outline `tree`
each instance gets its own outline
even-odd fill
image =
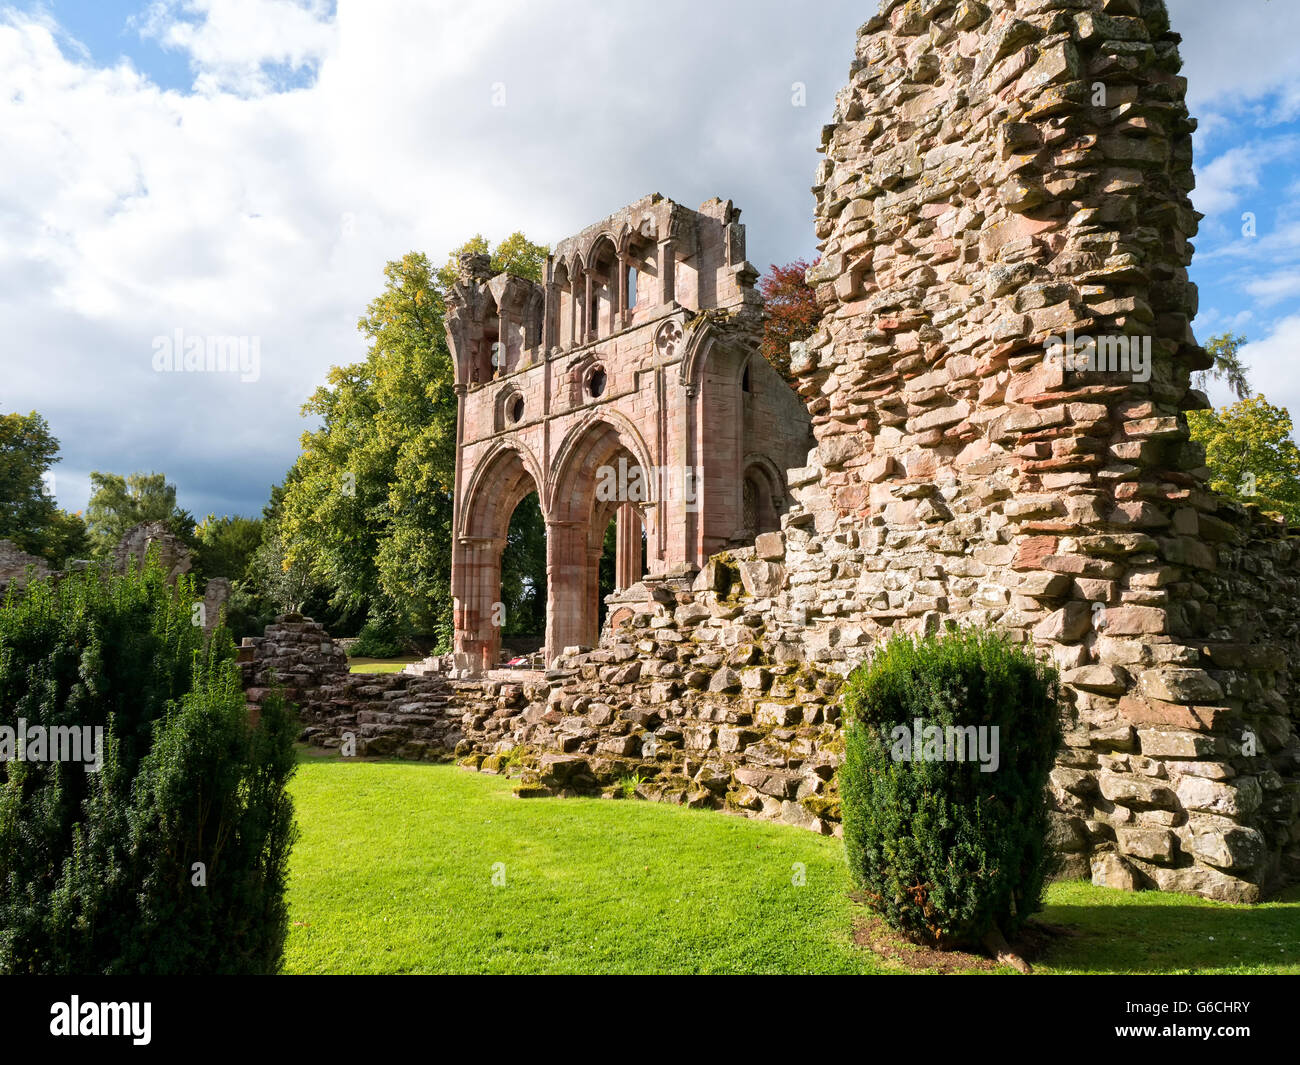
[[[319,586],[309,566],[303,561],[289,561],[289,554],[283,532],[276,526],[268,530],[250,562],[249,579],[261,595],[281,613],[301,612]]]
[[[240,516],[225,516],[218,518],[210,514],[194,529],[197,548],[194,572],[202,578],[223,577],[236,581],[245,578],[254,555],[262,540],[263,524],[260,518],[247,518]]]
[[[1239,355],[1239,350],[1246,342],[1246,336],[1225,333],[1209,337],[1204,349],[1214,358],[1212,368],[1196,373],[1195,386],[1202,391],[1206,391],[1211,380],[1224,380],[1233,395],[1239,400],[1248,398],[1253,393],[1248,381],[1246,368]]]
[[[1205,446],[1207,464],[1211,471],[1211,488],[1242,503],[1255,503],[1266,511],[1281,513],[1291,524],[1300,524],[1300,450],[1292,438],[1293,423],[1288,410],[1269,404],[1263,395],[1256,395],[1216,411],[1191,411],[1187,416],[1192,439]]]
[[[148,521],[163,521],[169,530],[191,548],[196,546],[194,519],[189,512],[177,506],[175,485],[167,482],[165,474],[136,472],[123,479],[121,475],[97,472],[89,474],[93,490],[89,503],[86,520],[92,548],[97,557],[108,558],[126,532],[135,525]]]
[[[851,673],[843,691],[845,756],[839,774],[845,852],[850,872],[869,904],[897,931],[943,947],[986,943],[991,932],[1011,937],[1040,906],[1049,863],[1046,845],[1050,803],[1047,786],[1060,740],[1060,690],[1056,672],[1026,649],[993,630],[968,629],[914,639],[898,633]]]
[[[793,385],[796,381],[790,370],[789,347],[791,343],[808,339],[817,329],[821,316],[813,288],[804,278],[811,264],[800,259],[780,267],[773,264],[759,282],[758,290],[764,301],[766,313],[760,350],[766,359]]]
[[[321,419],[320,428],[302,435],[303,450],[285,486],[281,525],[287,568],[306,563],[315,579],[328,588],[336,608],[365,611],[378,628],[390,633],[399,619],[419,630],[449,635],[451,623],[450,576],[452,496],[455,466],[457,403],[451,357],[443,325],[446,286],[454,282],[456,255],[463,251],[490,252],[485,239],[477,235],[454,253],[446,267],[435,273],[425,255],[414,252],[385,266],[385,290],[371,302],[357,326],[370,342],[365,362],[331,369],[327,385],[317,390],[302,410]],[[515,233],[490,253],[497,268],[540,279],[547,249]]]
[[[9,539],[25,551],[43,558],[56,567],[88,550],[86,527],[80,516],[63,511],[47,491],[47,477],[59,454],[59,444],[42,416],[34,411],[26,415],[15,413],[0,415],[0,539]]]
[[[544,266],[550,247],[531,243],[522,232],[516,231],[501,241],[493,251],[488,242],[480,233],[474,236],[452,252],[446,264],[438,271],[437,278],[444,293],[457,281],[459,269],[458,260],[460,254],[473,252],[489,254],[492,274],[507,273],[541,283],[544,279]]]
[[[19,720],[27,723],[26,757],[0,759],[0,973],[70,974],[276,972],[288,926],[285,898],[289,853],[295,832],[287,784],[294,771],[297,725],[278,694],[263,702],[259,720],[250,722],[233,643],[220,627],[209,637],[190,619],[195,587],[187,575],[173,589],[152,557],[144,568],[113,576],[93,568],[58,581],[35,581],[24,596],[0,605],[0,717],[11,737]],[[38,727],[48,744],[39,756],[34,745]]]
[[[517,506],[509,523],[506,545],[502,555],[501,602],[506,610],[502,634],[534,636],[545,633],[547,598],[546,571],[546,527],[536,492],[530,493]]]

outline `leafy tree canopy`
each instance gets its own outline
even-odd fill
[[[772,265],[759,282],[758,290],[764,301],[766,314],[760,352],[792,385],[795,380],[790,370],[789,347],[791,343],[807,339],[816,331],[821,317],[814,290],[804,278],[811,264],[801,259],[782,266]]]
[[[127,530],[144,521],[161,521],[166,523],[171,532],[192,548],[196,546],[194,518],[190,513],[176,504],[176,485],[168,483],[164,473],[133,473],[126,477],[97,471],[90,474],[92,490],[86,518],[92,549],[97,557],[108,557]]]
[[[1300,524],[1300,450],[1292,439],[1293,423],[1287,409],[1270,405],[1263,395],[1256,395],[1219,410],[1189,412],[1187,416],[1192,438],[1205,446],[1207,464],[1212,472],[1211,487],[1230,498],[1259,505],[1264,510],[1282,514],[1291,523]]]
[[[61,510],[46,489],[46,477],[58,458],[59,444],[42,416],[34,411],[26,415],[14,413],[0,415],[0,539],[10,539],[23,550],[58,566],[67,560],[88,553],[86,526],[80,516]]]
[[[1210,380],[1223,380],[1236,399],[1245,399],[1252,394],[1245,365],[1239,354],[1239,350],[1246,342],[1246,336],[1225,333],[1211,336],[1205,345],[1205,349],[1213,357],[1214,363],[1210,369],[1196,373],[1195,388],[1206,391]]]
[[[548,249],[515,233],[492,250],[480,235],[453,251],[447,266],[435,273],[425,255],[413,252],[385,266],[385,289],[368,306],[357,326],[370,343],[364,362],[331,369],[327,384],[313,394],[302,413],[319,418],[320,427],[302,435],[302,452],[285,485],[280,514],[284,572],[306,565],[315,579],[330,589],[335,607],[364,610],[390,632],[396,614],[420,630],[450,632],[450,552],[457,409],[452,362],[443,325],[446,289],[456,278],[456,255],[469,250],[491,254],[494,268],[540,279]]]

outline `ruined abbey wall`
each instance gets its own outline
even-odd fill
[[[805,464],[786,473],[792,503],[778,531],[714,560],[697,575],[654,574],[590,649],[568,648],[551,671],[456,688],[445,704],[445,752],[490,769],[516,766],[522,795],[633,787],[641,794],[836,831],[839,683],[890,632],[936,632],[948,623],[992,625],[1031,645],[1061,669],[1067,696],[1066,738],[1053,779],[1053,840],[1063,873],[1117,886],[1186,890],[1228,900],[1253,900],[1300,870],[1300,740],[1293,697],[1300,665],[1300,534],[1208,492],[1203,453],[1188,438],[1185,412],[1207,404],[1188,382],[1208,361],[1190,331],[1197,295],[1186,275],[1198,218],[1191,206],[1191,131],[1175,35],[1160,0],[886,0],[859,32],[849,85],[839,94],[814,187],[822,260],[809,275],[825,313],[818,333],[791,353],[817,441]]]
[[[1197,299],[1186,274],[1198,218],[1191,207],[1191,136],[1177,49],[1163,4],[1141,0],[1005,0],[1001,4],[890,2],[860,32],[850,85],[839,95],[815,189],[824,256],[812,275],[826,318],[796,363],[819,443],[801,484],[803,511],[788,543],[791,623],[810,622],[813,654],[838,658],[844,643],[874,642],[886,629],[932,629],[947,618],[1008,629],[1055,659],[1068,685],[1072,720],[1056,778],[1060,834],[1082,853],[1095,852],[1097,879],[1249,898],[1296,859],[1296,720],[1285,710],[1287,641],[1294,642],[1295,541],[1284,531],[1256,523],[1206,490],[1203,456],[1189,441],[1184,411],[1206,405],[1188,377],[1207,362],[1189,330]],[[1276,609],[1249,628],[1243,625],[1265,570],[1274,572]],[[1084,336],[1098,342],[1071,360],[1060,345]]]

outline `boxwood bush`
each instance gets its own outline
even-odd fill
[[[268,698],[255,725],[250,723],[231,637],[220,628],[208,637],[192,620],[193,587],[186,577],[173,589],[153,563],[120,577],[89,571],[54,584],[39,582],[0,605],[0,725],[15,730],[64,726],[102,727],[102,767],[89,773],[80,762],[24,759],[0,760],[0,973],[92,974],[267,973],[279,969],[287,930],[286,867],[295,829],[287,783],[295,768],[295,723],[281,699]]]
[[[916,940],[951,947],[977,945],[995,928],[1010,937],[1040,906],[1046,873],[1047,781],[1060,740],[1059,682],[1054,671],[1000,633],[969,629],[920,639],[895,635],[850,675],[844,690],[846,757],[840,772],[845,849],[856,885],[891,927]],[[981,735],[967,729],[983,729],[984,747],[970,741]]]

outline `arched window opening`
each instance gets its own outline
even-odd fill
[[[777,493],[779,489],[773,483],[769,475],[761,466],[751,465],[746,471],[742,485],[742,535],[747,541],[761,533],[780,530],[780,521]]]
[[[743,519],[742,523],[744,531],[747,536],[756,536],[758,531],[758,489],[752,477],[746,477],[743,484]]]
[[[545,637],[547,606],[546,528],[536,491],[522,498],[511,516],[501,560],[500,592],[493,623],[499,626],[503,656],[507,660],[534,652],[541,648]]]

